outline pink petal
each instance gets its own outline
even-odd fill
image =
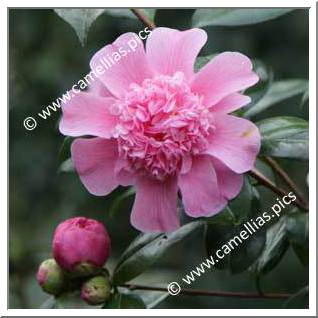
[[[117,123],[117,117],[110,114],[111,107],[115,101],[113,98],[109,98],[96,96],[90,93],[81,92],[81,93],[74,95],[71,100],[68,101],[62,106],[63,114],[59,127],[62,134],[76,137],[86,135],[98,136],[99,137],[108,138],[112,137],[113,131]]]
[[[119,184],[125,186],[127,186],[135,184],[136,180],[136,174],[129,165],[127,161],[126,160],[122,158],[118,158],[117,163],[116,161],[115,172],[116,178]]]
[[[107,97],[114,97],[111,93],[106,87],[99,79],[95,79],[94,81],[90,83],[89,87],[88,92],[98,96]]]
[[[155,71],[161,74],[172,75],[179,71],[183,72],[187,78],[191,78],[193,74],[193,66],[196,58],[199,52],[206,42],[207,38],[207,35],[205,31],[200,29],[193,29],[185,31],[180,31],[167,28],[161,27],[155,29],[151,34],[146,43],[146,51],[149,62]]]
[[[234,93],[230,95],[229,95],[224,98],[219,102],[211,107],[211,112],[216,113],[225,114],[230,113],[250,103],[251,99],[249,96],[246,96],[238,93]]]
[[[162,181],[152,179],[144,177],[145,178],[139,178],[136,184],[136,197],[131,216],[131,222],[133,226],[143,232],[170,232],[176,230],[179,226],[179,219],[177,211],[177,182],[176,178],[172,178]]]
[[[256,83],[258,81],[258,77],[252,70],[252,64],[249,58],[240,53],[234,52],[226,52],[216,56],[197,73],[192,83],[192,90],[200,95],[204,96],[204,103],[207,105],[213,105],[220,101],[229,94],[240,91],[249,87]]]
[[[91,60],[90,66],[93,71],[101,67],[104,69],[104,73],[98,76],[99,78],[109,90],[113,94],[118,97],[122,97],[132,83],[141,84],[144,79],[152,77],[152,73],[150,70],[146,56],[143,43],[135,33],[125,33],[118,38],[113,44],[107,45],[96,53]]]
[[[90,193],[99,196],[106,195],[116,188],[118,185],[114,172],[116,163],[118,156],[117,143],[114,139],[109,140],[100,138],[85,139],[79,138],[72,143],[71,150],[73,162],[83,184]]]
[[[193,158],[192,167],[189,173],[179,175],[178,184],[182,194],[182,200],[187,214],[194,217],[207,216],[213,215],[221,211],[226,205],[227,201],[223,198],[218,185],[217,176],[211,159],[207,156],[200,156]]]
[[[255,161],[260,149],[260,136],[258,128],[251,122],[245,119],[229,115],[219,115],[215,117],[215,130],[209,137],[209,146],[206,153],[217,158],[230,168],[232,170],[237,173],[243,173],[252,169],[254,166]]]
[[[220,161],[215,158],[211,158],[213,163],[214,168],[216,172],[218,183],[222,196],[226,198],[227,200],[231,200],[232,199],[238,195],[243,185],[243,174],[238,174],[229,169],[229,168]]]

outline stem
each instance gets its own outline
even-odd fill
[[[305,198],[303,194],[298,188],[296,184],[294,182],[289,176],[282,168],[278,163],[278,162],[271,158],[272,157],[265,156],[264,159],[281,178],[293,191],[295,193],[297,197],[303,204],[308,205],[308,203]]]
[[[142,10],[138,9],[131,9],[131,10],[137,17],[141,22],[152,30],[156,27],[153,21],[152,21],[146,16]]]
[[[259,181],[259,183],[266,187],[270,189],[281,197],[288,195],[288,192],[280,188],[279,188],[266,177],[259,171],[256,169],[254,169],[249,172],[249,173],[252,177]],[[294,201],[290,203],[293,204],[298,207],[306,211],[308,211],[308,204],[304,204],[297,199]]]
[[[183,295],[200,296],[225,297],[246,298],[269,299],[284,299],[288,298],[292,296],[292,294],[282,293],[271,293],[261,294],[257,293],[239,292],[235,292],[213,291],[202,290],[188,289],[181,289],[179,293]],[[122,287],[127,288],[130,290],[145,290],[163,292],[167,292],[167,288],[146,286],[131,284],[124,284],[119,286]]]

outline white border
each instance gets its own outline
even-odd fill
[[[310,44],[309,56],[310,60],[310,95],[310,160],[309,164],[310,200],[310,261],[309,270],[310,274],[309,297],[310,309],[289,310],[285,309],[181,309],[124,310],[111,310],[89,309],[85,310],[79,309],[7,309],[7,290],[2,283],[0,302],[0,314],[8,316],[61,316],[65,315],[74,316],[116,316],[124,315],[135,316],[158,316],[162,315],[181,316],[230,316],[257,316],[261,315],[290,316],[307,316],[316,315],[316,194],[316,69],[316,2],[312,0],[265,0],[255,1],[215,0],[211,2],[200,0],[186,2],[174,0],[161,0],[159,4],[148,0],[121,0],[114,3],[115,7],[155,7],[155,3],[162,7],[206,7],[208,3],[216,7],[310,7],[310,30],[309,34]],[[8,217],[6,213],[8,207],[7,194],[7,166],[8,162],[6,157],[2,155],[0,160],[2,169],[0,174],[1,186],[1,224],[0,233],[1,237],[0,244],[3,258],[0,263],[1,279],[8,287],[8,279],[7,274],[8,270],[7,261],[7,231]],[[0,50],[1,56],[0,60],[2,79],[7,72],[7,52],[8,48],[7,41],[7,7],[25,7],[25,2],[14,0],[10,1],[5,0],[0,2],[0,27],[1,43],[5,43],[5,47]],[[40,0],[32,0],[27,3],[28,7],[104,7],[107,2],[99,0],[92,0],[88,2],[71,0],[67,2],[63,0],[49,0],[44,3]],[[2,101],[0,109],[1,113],[1,123],[0,127],[1,145],[7,144],[7,129],[8,125],[6,104],[8,100],[7,87],[7,79],[3,79],[0,88],[0,94]]]

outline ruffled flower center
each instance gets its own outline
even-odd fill
[[[116,128],[116,132],[118,139],[119,154],[129,162],[131,168],[140,172],[150,174],[156,178],[161,180],[186,168],[192,156],[202,153],[207,147],[207,135],[214,129],[213,116],[202,102],[202,97],[192,92],[182,72],[178,72],[171,76],[160,75],[150,79],[145,79],[141,85],[132,84],[124,99],[115,105],[113,111],[119,115],[119,123]]]

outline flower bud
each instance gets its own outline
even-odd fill
[[[48,259],[41,263],[39,267],[37,274],[37,279],[39,284],[45,292],[46,292],[53,295],[57,295],[63,290],[65,279],[63,271],[59,266],[54,259]]]
[[[82,217],[76,217],[67,220],[60,224],[58,226],[55,231],[53,241],[53,254],[56,261],[62,268],[76,276],[88,276],[97,273],[107,260],[110,250],[110,239],[106,230],[103,224],[95,220]]]
[[[96,305],[101,304],[105,302],[109,299],[110,295],[111,288],[110,284],[109,279],[104,276],[99,275],[101,276],[96,276],[90,279],[83,284],[81,291],[81,296],[84,301],[91,305]]]

